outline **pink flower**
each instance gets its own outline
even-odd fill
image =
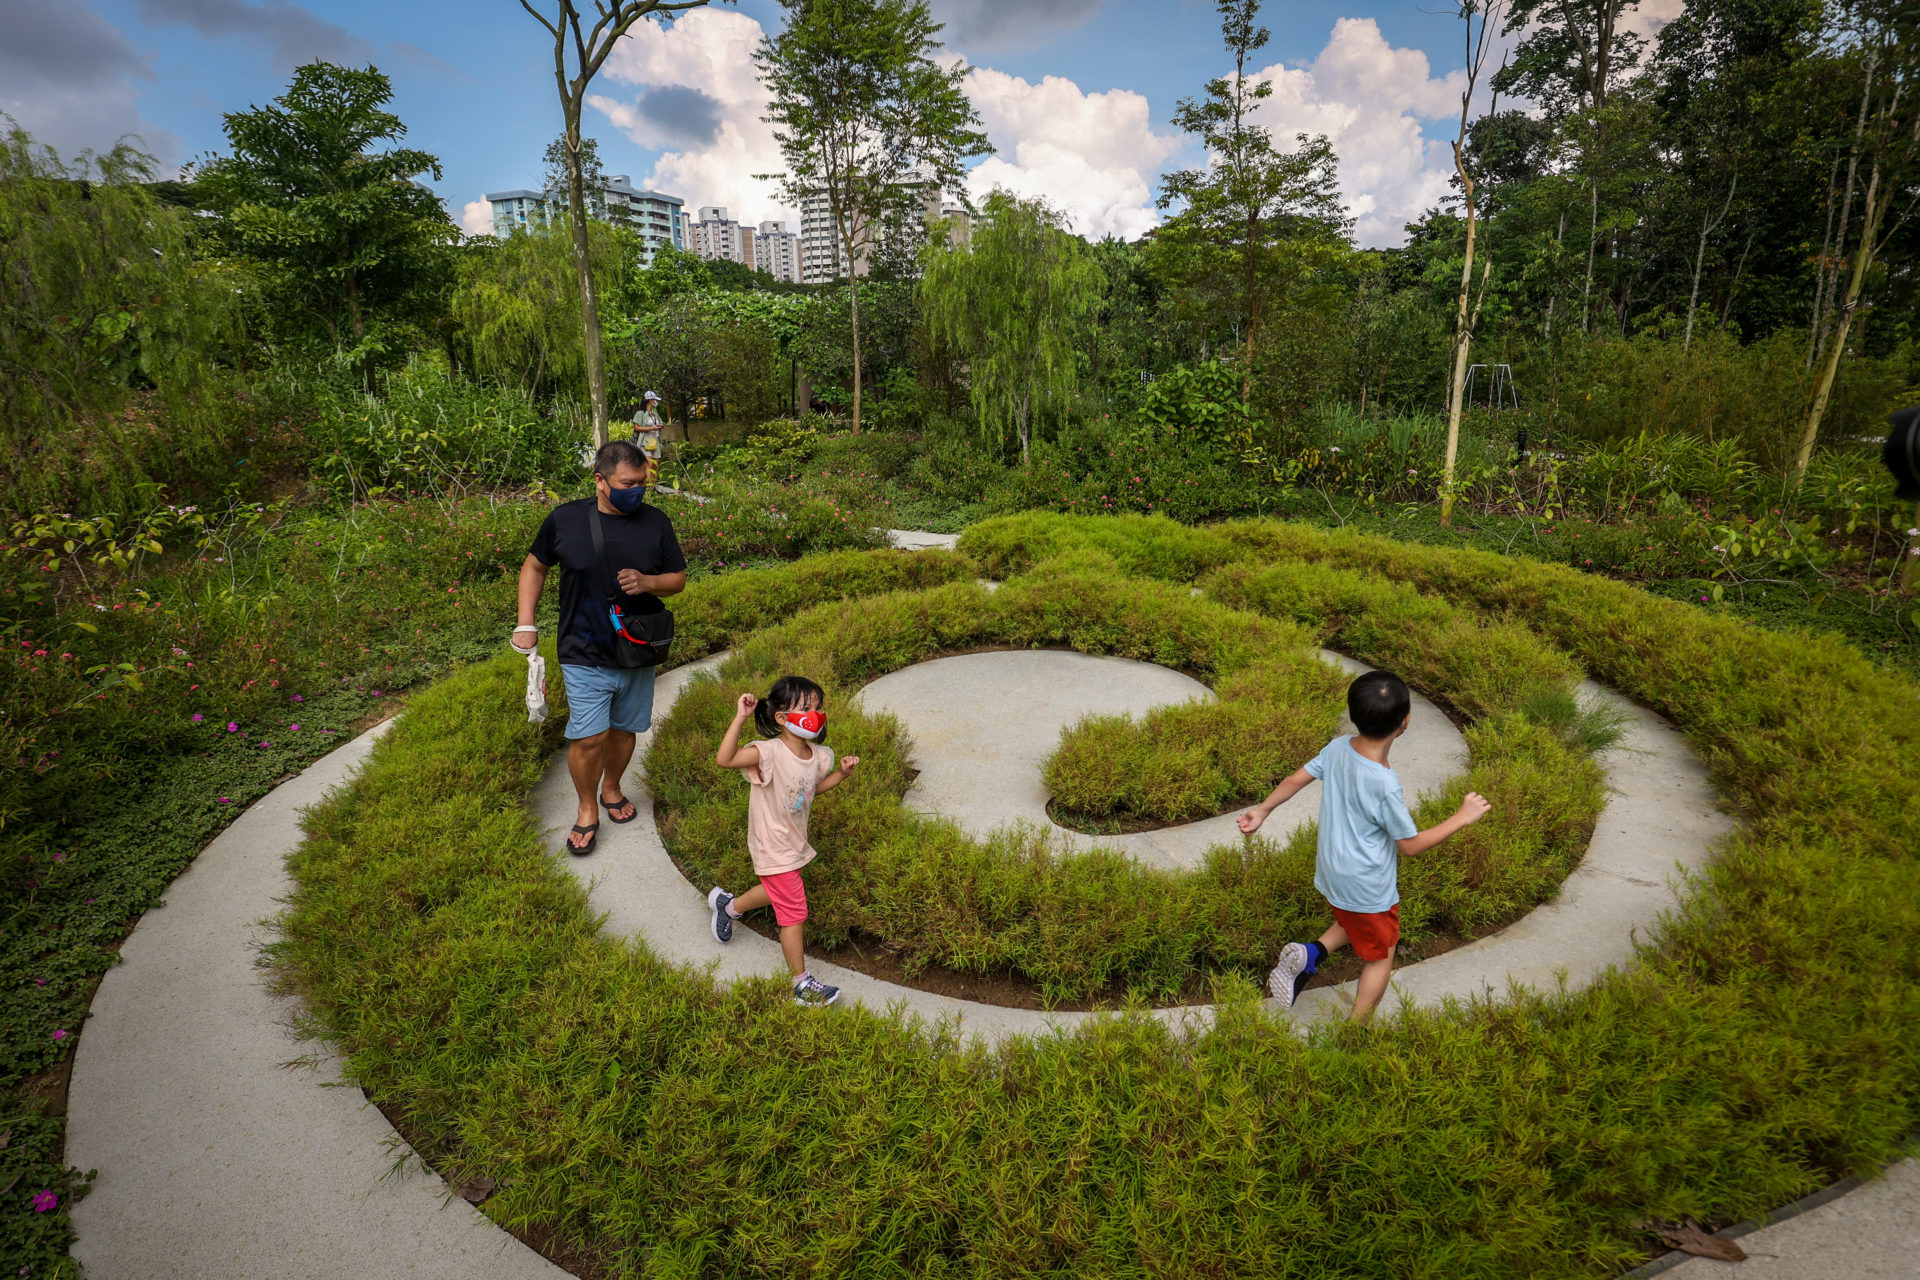
[[[57,1042],[64,1041],[68,1034],[66,1030],[62,1029],[57,1029],[52,1032],[52,1038]]]
[[[225,804],[231,803],[230,797],[222,796],[218,798],[218,803]]]
[[[229,722],[226,727],[227,732],[232,733],[237,732],[239,729],[237,722]]]
[[[204,715],[201,713],[194,713],[191,717],[191,722],[198,723],[204,721]]]
[[[301,727],[296,723],[288,725],[288,728],[292,731],[298,731]]]
[[[35,1213],[42,1213],[48,1212],[58,1207],[59,1199],[56,1193],[49,1189],[42,1189],[33,1195],[32,1202]]]
[[[305,698],[301,695],[296,694],[291,696],[291,701],[298,703],[303,703]]]

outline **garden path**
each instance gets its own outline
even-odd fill
[[[405,1276],[419,1280],[560,1280],[567,1274],[497,1227],[425,1169],[358,1088],[344,1087],[338,1063],[321,1049],[315,1065],[287,1069],[317,1048],[296,1040],[288,1028],[298,1004],[270,993],[257,950],[271,935],[265,923],[293,887],[284,862],[301,842],[300,812],[351,777],[391,720],[337,749],[253,805],[205,849],[139,922],[101,983],[78,1043],[70,1086],[66,1158],[72,1167],[100,1170],[91,1192],[74,1204],[75,1254],[90,1280],[336,1280]]]

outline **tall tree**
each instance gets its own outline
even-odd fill
[[[859,276],[883,229],[893,220],[914,216],[929,193],[937,195],[959,182],[962,160],[990,151],[973,106],[960,87],[969,69],[959,58],[944,68],[935,57],[941,46],[926,0],[780,0],[788,20],[779,34],[763,39],[755,59],[771,99],[769,115],[788,170],[773,177],[793,205],[823,196],[850,270],[848,289],[853,361],[853,430],[860,430],[862,395]]]
[[[376,148],[405,137],[406,126],[384,106],[392,97],[391,81],[375,68],[353,69],[322,62],[298,67],[288,90],[271,104],[225,115],[223,125],[234,154],[211,157],[194,168],[193,185],[201,200],[224,216],[218,228],[235,254],[258,265],[270,297],[270,311],[287,330],[318,330],[344,362],[364,371],[410,344],[408,329],[437,311],[442,289],[452,277],[449,247],[459,236],[436,194],[415,180],[422,173],[441,174],[438,158],[421,150]]]
[[[971,397],[982,428],[1003,434],[1010,426],[1018,437],[1023,464],[1028,458],[1035,414],[1067,402],[1074,389],[1085,321],[1101,298],[1106,275],[1081,240],[1066,230],[1061,215],[1039,200],[1023,200],[996,189],[986,201],[983,222],[966,244],[950,248],[938,237],[927,249],[920,288],[929,324],[967,366]]]
[[[1920,27],[1911,8],[1868,0],[1852,9],[1837,35],[1847,57],[1858,65],[1863,87],[1861,117],[1856,132],[1856,149],[1866,182],[1852,250],[1848,255],[1844,228],[1836,245],[1838,256],[1849,257],[1845,292],[1834,308],[1833,327],[1804,419],[1792,472],[1795,482],[1805,475],[1855,318],[1866,305],[1863,294],[1869,275],[1886,246],[1920,210]]]
[[[1234,56],[1234,74],[1208,81],[1202,99],[1181,99],[1172,122],[1198,140],[1208,155],[1208,167],[1163,175],[1160,208],[1182,203],[1185,207],[1160,233],[1192,270],[1212,259],[1237,283],[1238,320],[1245,351],[1241,390],[1243,403],[1250,399],[1256,337],[1275,289],[1290,273],[1279,268],[1301,239],[1322,238],[1345,229],[1344,213],[1335,187],[1336,158],[1325,136],[1297,135],[1298,151],[1276,149],[1269,130],[1252,121],[1254,110],[1274,92],[1271,79],[1249,79],[1248,58],[1266,45],[1271,33],[1256,22],[1261,0],[1216,0],[1227,52]]]
[[[541,0],[553,16],[536,9],[530,0],[519,0],[522,6],[553,38],[553,73],[565,124],[562,138],[569,223],[581,300],[581,315],[591,420],[596,446],[608,441],[607,378],[601,336],[588,225],[585,143],[581,133],[581,118],[588,87],[620,38],[645,17],[668,22],[675,13],[707,5],[708,0],[592,0],[593,21],[589,24],[574,0]]]
[[[1584,124],[1590,222],[1583,295],[1583,327],[1590,327],[1595,260],[1600,237],[1600,185],[1608,164],[1609,106],[1617,76],[1635,65],[1644,41],[1620,26],[1624,13],[1638,7],[1639,0],[1512,0],[1503,33],[1525,32],[1510,59],[1493,81],[1496,91],[1515,92],[1539,102],[1556,122],[1579,116]]]
[[[1462,18],[1466,58],[1459,124],[1453,150],[1465,225],[1464,249],[1454,328],[1448,426],[1443,475],[1440,525],[1451,526],[1455,467],[1473,330],[1479,314],[1479,305],[1471,305],[1472,280],[1475,257],[1478,207],[1476,203],[1476,165],[1469,163],[1470,123],[1473,96],[1493,46],[1493,35],[1506,0],[1460,0],[1458,16]],[[1483,270],[1480,301],[1484,300],[1494,261],[1489,256]]]

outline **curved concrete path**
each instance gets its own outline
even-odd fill
[[[266,922],[293,887],[284,862],[301,842],[300,812],[351,777],[387,724],[333,751],[253,805],[205,849],[139,922],[101,984],[78,1042],[70,1086],[66,1158],[71,1167],[100,1170],[91,1192],[73,1206],[77,1256],[90,1280],[362,1280],[404,1276],[421,1280],[559,1280],[567,1274],[502,1230],[426,1170],[357,1087],[344,1086],[336,1062],[289,1070],[289,1063],[317,1051],[287,1032],[296,1002],[271,995],[256,961]]]
[[[1204,820],[1125,835],[1092,836],[1062,827],[1051,819],[1040,765],[1057,748],[1061,732],[1090,714],[1143,714],[1160,706],[1216,697],[1206,685],[1174,670],[1149,663],[1061,650],[1019,650],[959,655],[914,665],[872,681],[857,695],[864,709],[897,715],[913,737],[920,774],[904,800],[912,810],[949,816],[977,840],[1016,820],[1046,829],[1060,847],[1077,851],[1099,846],[1123,851],[1145,865],[1169,869],[1196,869],[1213,846],[1241,842],[1236,811]],[[1457,728],[1428,700],[1415,694],[1411,727],[1392,752],[1409,800],[1437,790],[1468,767],[1468,750]],[[991,690],[992,702],[1010,712],[1006,731],[985,736],[949,715],[956,691]],[[1261,829],[1263,837],[1282,841],[1300,826],[1317,818],[1320,790],[1316,781],[1275,811]],[[1372,668],[1324,649],[1321,658],[1356,675]]]
[[[1563,978],[1575,990],[1631,959],[1638,940],[1676,903],[1678,874],[1702,868],[1731,823],[1715,806],[1707,774],[1677,731],[1653,714],[1589,683],[1584,694],[1613,701],[1631,717],[1623,742],[1604,757],[1613,794],[1596,825],[1589,851],[1555,897],[1507,929],[1396,973],[1393,987],[1400,997],[1422,1007],[1504,993],[1513,983],[1547,989]],[[532,797],[537,817],[555,833],[555,856],[587,885],[594,908],[606,914],[608,932],[639,937],[663,957],[713,967],[720,980],[785,971],[776,943],[746,929],[724,948],[711,937],[703,887],[689,884],[668,856],[658,833],[642,767],[651,735],[644,735],[625,786],[642,810],[640,821],[603,829],[596,854],[584,859],[562,853],[560,834],[573,822],[574,800],[562,757],[557,755]],[[967,677],[986,686],[928,680],[930,694],[893,707],[915,740],[945,724],[939,693],[950,703],[954,688],[998,686],[997,665],[1047,687],[1033,705],[1053,728],[1025,724],[1020,697],[1004,698],[1009,713],[997,741],[1039,758],[1056,742],[1062,705],[1101,706],[1114,700],[1112,661],[1047,651],[979,653]],[[875,1008],[898,1006],[931,1020],[955,1019],[964,1031],[993,1039],[1067,1029],[1097,1013],[1014,1009],[953,999],[820,962],[813,970],[853,999]],[[1353,983],[1308,991],[1288,1015],[1298,1022],[1340,1015],[1353,998]],[[724,654],[664,674],[655,688],[655,716],[664,717],[687,682],[720,665]],[[1208,1006],[1157,1009],[1155,1016],[1174,1025],[1205,1023]],[[1154,678],[1161,697],[1186,695],[1198,684],[1174,681]],[[1415,763],[1405,740],[1396,749],[1395,768],[1410,769]]]

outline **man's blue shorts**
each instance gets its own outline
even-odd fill
[[[570,740],[592,737],[612,728],[639,734],[650,730],[655,671],[653,667],[628,669],[562,665],[561,669],[570,715],[563,735]]]

